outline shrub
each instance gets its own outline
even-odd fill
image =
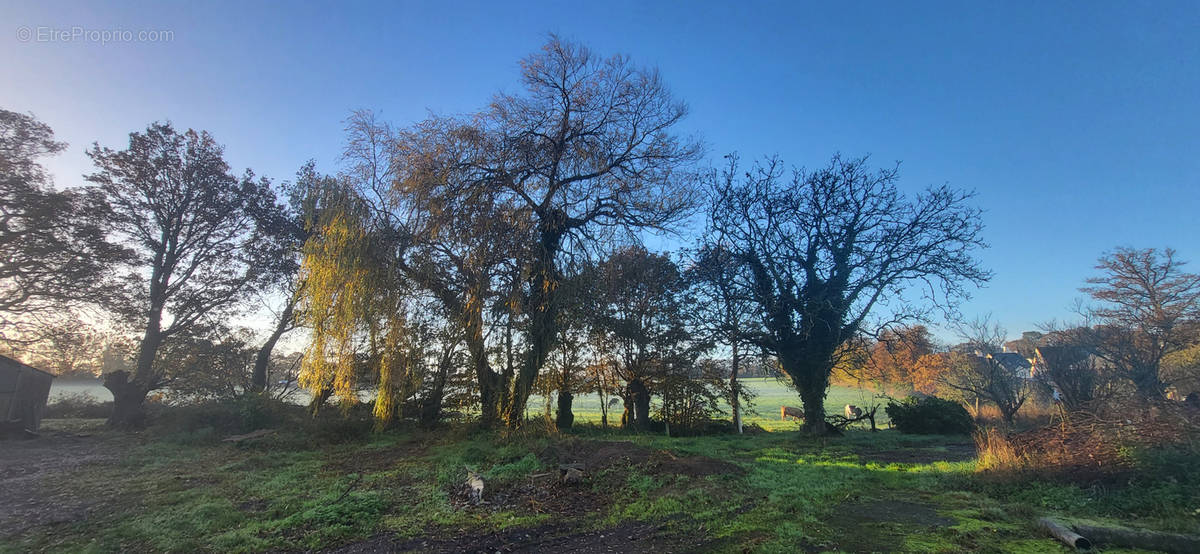
[[[930,396],[921,398],[911,396],[899,402],[891,402],[885,407],[885,411],[894,426],[902,432],[917,434],[967,434],[972,432],[974,425],[970,415],[962,405],[957,402]]]
[[[217,434],[243,433],[260,429],[280,426],[298,415],[300,408],[284,404],[279,401],[255,395],[247,395],[238,398],[172,406],[153,406],[153,413],[156,427],[167,433],[177,432],[192,433],[197,431],[210,429]]]
[[[998,429],[988,427],[975,434],[975,440],[978,453],[977,469],[981,471],[1011,471],[1020,470],[1027,462],[1026,457],[1020,454],[1004,434]]]
[[[69,393],[56,396],[47,404],[42,417],[48,419],[79,418],[96,419],[109,417],[112,410],[112,402],[100,402],[94,397],[86,393]]]
[[[710,370],[697,379],[685,374],[668,374],[658,384],[658,391],[661,397],[661,403],[657,411],[658,421],[669,425],[671,436],[685,436],[703,434],[717,421],[723,416],[722,401],[728,397],[728,385],[722,378]],[[660,431],[659,425],[651,425],[650,430]]]

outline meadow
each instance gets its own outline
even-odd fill
[[[797,430],[800,423],[792,419],[783,422],[780,417],[780,406],[801,407],[797,392],[787,383],[775,378],[747,378],[738,381],[753,393],[751,408],[743,416],[744,423],[757,425],[766,430]],[[885,401],[873,398],[875,393],[872,389],[833,385],[829,388],[826,400],[826,411],[831,414],[840,414],[846,404],[862,406]],[[572,410],[577,422],[599,425],[602,419],[601,400],[597,394],[589,393],[575,396]],[[546,398],[540,395],[530,397],[528,413],[531,417],[545,414]],[[621,413],[619,401],[614,411],[609,414],[610,423],[619,422]],[[877,416],[877,425],[886,427],[888,419],[881,408]],[[730,411],[727,403],[723,403],[727,417]],[[550,398],[551,411],[555,408],[554,398]],[[655,397],[651,406],[657,406]],[[863,423],[856,425],[865,427],[869,424]]]
[[[796,430],[799,424],[793,420],[781,421],[779,409],[783,405],[800,407],[799,400],[795,391],[787,383],[775,378],[749,378],[740,380],[743,386],[750,390],[754,397],[750,409],[744,416],[744,423],[757,425],[767,430]],[[50,403],[68,396],[85,395],[99,402],[110,402],[113,395],[96,380],[60,380],[53,383],[50,395]],[[828,413],[840,413],[846,404],[862,406],[881,401],[873,398],[875,393],[872,389],[833,385],[829,388],[826,404]],[[578,394],[574,399],[573,410],[577,422],[600,425],[602,417],[600,396],[594,393]],[[543,396],[535,395],[530,398],[528,412],[531,417],[543,414],[546,400]],[[888,420],[882,409],[877,414],[877,425],[886,427]],[[615,412],[610,414],[610,422],[619,422],[621,407],[617,406]],[[307,402],[308,396],[303,394],[295,394],[292,399],[299,403]],[[555,398],[550,398],[553,410]]]
[[[602,429],[587,422],[566,433],[535,421],[520,431],[482,431],[462,424],[425,429],[407,426],[374,432],[365,409],[309,419],[297,405],[242,403],[163,408],[149,429],[135,434],[107,430],[102,420],[51,419],[44,422],[42,439],[5,444],[0,462],[0,552],[143,552],[370,551],[795,552],[1066,552],[1037,529],[1035,518],[1049,516],[1181,532],[1200,532],[1197,492],[1178,481],[1199,482],[1197,468],[1167,457],[1155,463],[1169,464],[1127,483],[1088,486],[1034,479],[1002,479],[978,470],[975,445],[970,436],[912,436],[888,429],[874,432],[854,428],[839,438],[814,438],[791,430],[679,438]],[[486,482],[482,503],[474,503],[465,483],[467,470],[478,471]],[[791,399],[766,395],[780,388],[763,381],[760,408]],[[571,483],[560,480],[562,464],[583,468],[583,477]],[[830,403],[853,400],[856,388],[833,390]],[[272,430],[257,438],[229,441],[257,428]]]

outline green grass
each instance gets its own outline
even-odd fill
[[[797,430],[800,424],[792,420],[784,421],[780,420],[780,406],[802,407],[797,392],[786,382],[772,378],[749,378],[739,380],[754,396],[752,409],[742,417],[745,423],[758,425],[764,429],[772,431]],[[873,398],[876,390],[836,385],[829,388],[825,404],[827,412],[831,414],[841,414],[846,403],[861,406],[876,402]],[[576,422],[600,424],[602,417],[600,397],[594,393],[576,395],[573,400],[573,412]],[[545,396],[535,395],[529,399],[529,414],[533,416],[543,414],[545,410]],[[886,427],[889,420],[881,408],[877,415],[877,426]],[[617,406],[615,413],[608,414],[610,423],[619,422],[621,407]],[[728,405],[723,404],[727,417],[731,417]],[[551,398],[551,411],[556,409],[553,398]],[[867,423],[857,425],[866,428]]]
[[[1200,500],[1194,487],[1200,471],[1186,460],[1159,453],[1146,459],[1158,472],[1128,486],[1086,487],[1033,481],[1005,482],[980,477],[973,461],[914,463],[889,462],[886,453],[923,452],[930,459],[971,439],[853,430],[836,439],[818,439],[791,432],[673,438],[655,434],[628,434],[586,425],[568,435],[476,432],[466,428],[404,429],[375,433],[317,433],[301,424],[256,442],[238,445],[219,442],[224,433],[208,428],[145,433],[135,440],[103,430],[98,424],[47,420],[47,431],[69,425],[72,432],[90,432],[100,444],[127,444],[117,462],[81,468],[53,486],[100,506],[84,520],[35,527],[0,542],[0,552],[215,551],[317,550],[392,532],[401,537],[454,537],[538,526],[565,517],[573,530],[599,529],[629,521],[654,521],[665,533],[706,538],[712,551],[788,552],[872,548],[918,552],[1066,552],[1034,527],[1039,516],[1074,517],[1189,533],[1200,532]],[[454,500],[468,467],[484,474],[490,490],[504,490],[551,470],[554,462],[540,457],[548,449],[578,440],[627,440],[666,460],[704,456],[732,463],[740,472],[695,477],[656,470],[654,464],[617,465],[589,476],[589,492],[603,499],[597,512],[554,517],[517,503],[484,510],[467,510]],[[864,507],[893,505],[920,508],[924,516],[948,523],[934,526],[899,512],[895,520],[855,520]],[[851,388],[830,395],[847,399]],[[317,437],[348,436],[337,441]]]

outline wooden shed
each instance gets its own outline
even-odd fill
[[[0,436],[19,434],[36,434],[47,402],[54,375],[37,369],[6,356],[0,355]]]

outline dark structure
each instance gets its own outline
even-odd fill
[[[8,357],[0,355],[0,437],[19,435],[36,435],[47,400],[54,376]]]

